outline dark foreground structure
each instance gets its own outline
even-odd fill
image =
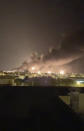
[[[0,90],[0,130],[6,129],[22,130],[35,131],[55,131],[59,129],[64,129],[68,131],[68,130],[77,129],[79,130],[84,128],[82,119],[71,109],[64,103],[62,101],[58,96],[56,93],[54,88],[43,88],[37,87],[39,88],[25,87],[1,87]]]

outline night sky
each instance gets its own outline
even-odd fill
[[[82,40],[77,44],[77,47],[82,48],[78,46],[81,43],[83,51],[84,39],[83,39],[84,29],[84,1],[82,0],[1,0],[0,3],[0,70],[7,70],[20,66],[23,61],[29,58],[29,57],[31,53],[37,51],[35,52],[45,53],[50,47],[54,47],[57,49],[60,47],[61,43],[66,43],[67,40],[67,47],[66,44],[62,44],[61,48],[62,51],[67,49],[68,45],[69,46],[71,50],[70,50],[73,55],[73,51],[72,49],[73,45],[75,45],[76,47],[76,43],[74,44],[73,43],[78,41],[75,41],[71,36],[72,40],[70,44],[70,38],[68,41],[66,38],[66,34],[71,34],[72,33],[74,37],[76,33],[75,34],[71,32],[75,32],[79,30],[82,30]],[[68,54],[68,50],[65,54],[64,52],[64,56]],[[76,51],[76,56],[77,54],[77,49]],[[78,39],[78,34],[77,37]]]

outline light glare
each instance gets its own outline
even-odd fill
[[[64,70],[60,70],[60,75],[64,75],[65,74]]]
[[[77,81],[77,85],[80,85],[80,81]]]
[[[38,70],[38,74],[41,74],[40,70],[39,72]]]
[[[48,74],[51,74],[51,71],[48,71]]]
[[[32,70],[35,70],[35,67],[32,67]]]

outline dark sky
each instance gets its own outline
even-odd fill
[[[48,49],[48,48],[54,46],[52,47],[58,48],[63,38],[62,37],[68,32],[74,31],[78,29],[84,28],[84,4],[83,0],[1,0],[0,3],[0,70],[5,69],[5,70],[13,68],[19,66],[26,58],[27,60],[29,56],[33,51],[43,52],[45,53]]]

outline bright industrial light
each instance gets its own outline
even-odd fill
[[[48,74],[51,74],[51,71],[48,71]]]
[[[32,67],[32,70],[35,70],[35,67]]]
[[[25,79],[23,78],[25,77],[20,75],[19,78],[21,79]]]
[[[36,73],[41,74],[41,72],[39,71]]]
[[[65,74],[64,70],[60,70],[60,75],[64,75]]]
[[[80,85],[80,81],[77,81],[77,85]]]

